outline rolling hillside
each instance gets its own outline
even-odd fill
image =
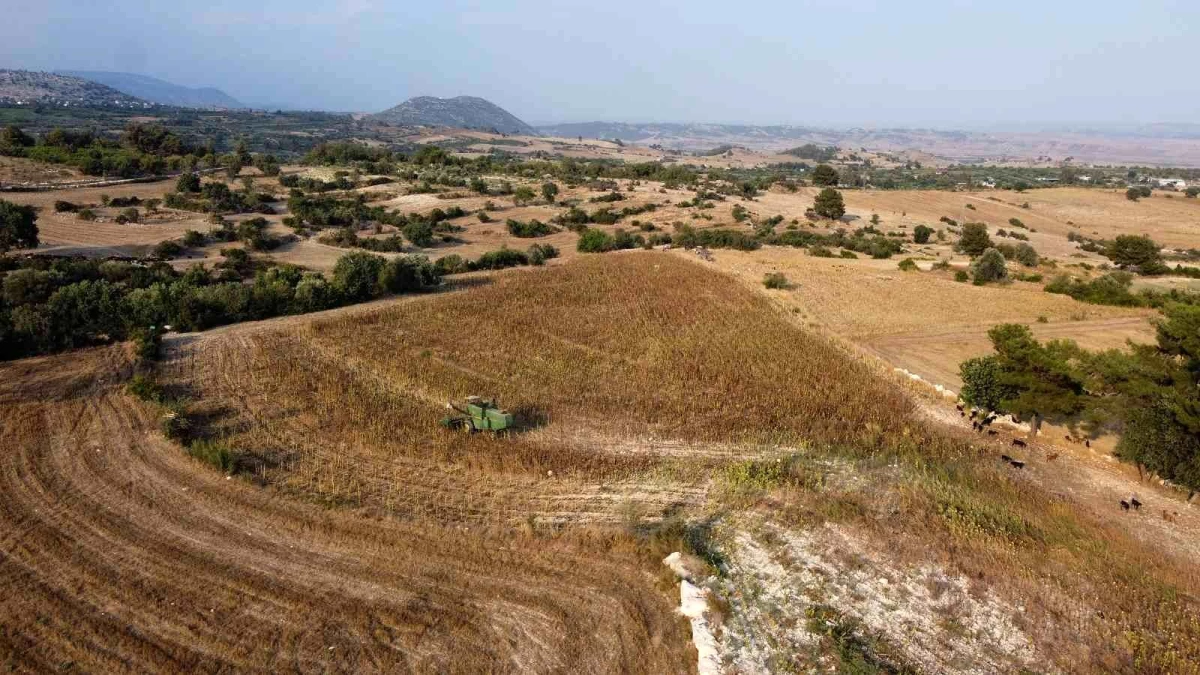
[[[62,74],[80,78],[104,85],[123,93],[158,104],[173,106],[195,108],[239,109],[248,107],[219,89],[213,88],[189,88],[159,79],[138,74],[115,72],[85,71],[63,71]]]
[[[154,104],[98,83],[73,76],[43,72],[16,70],[0,70],[0,104],[16,105],[35,104],[69,106],[86,106],[132,108],[153,107]]]
[[[520,135],[539,135],[532,127],[502,108],[482,98],[467,96],[446,99],[431,97],[414,97],[397,106],[372,116],[374,120],[402,125],[456,127],[461,128],[493,130],[501,133]]]

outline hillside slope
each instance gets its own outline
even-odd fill
[[[98,83],[73,76],[43,72],[16,70],[0,70],[0,104],[32,104],[94,106],[129,108],[152,107],[154,104]]]
[[[80,78],[104,85],[129,95],[162,105],[196,108],[240,109],[248,107],[219,89],[213,88],[190,88],[148,76],[130,73],[91,71],[62,71],[62,74]]]
[[[539,135],[531,126],[500,107],[484,99],[470,96],[462,96],[446,99],[424,96],[410,99],[399,105],[372,116],[373,120],[403,125],[438,126],[493,130],[506,134],[527,135]]]

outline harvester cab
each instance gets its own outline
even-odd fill
[[[440,421],[442,427],[470,432],[481,431],[488,431],[497,432],[511,429],[514,424],[514,418],[512,414],[498,407],[494,399],[489,400],[476,396],[468,396],[461,407],[452,402],[446,404],[447,409],[454,412]]]

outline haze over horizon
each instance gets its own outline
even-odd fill
[[[729,4],[700,0],[683,9],[666,3],[617,0],[601,6],[524,0],[499,8],[452,0],[436,7],[369,0],[266,0],[256,5],[219,0],[192,7],[141,0],[117,0],[99,7],[50,0],[10,9],[11,20],[0,26],[0,67],[40,70],[110,70],[143,74],[191,87],[217,87],[252,106],[378,112],[416,95],[485,97],[531,123],[602,121],[731,123],[830,126],[975,128],[1182,123],[1200,119],[1200,88],[1189,70],[1200,29],[1200,8],[1183,2],[1036,3],[1020,0],[1000,7],[939,1],[901,6],[878,2],[836,3],[828,0]]]

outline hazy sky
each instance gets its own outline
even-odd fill
[[[682,121],[851,126],[920,125],[971,127],[999,124],[1200,122],[1200,5],[1194,1],[994,0],[989,2],[719,1],[592,0],[588,2],[497,2],[345,0],[204,0],[200,2],[17,0],[0,26],[0,68],[136,71],[189,86],[215,86],[248,103],[293,105],[332,110],[379,111],[414,95],[479,95],[530,121]]]

